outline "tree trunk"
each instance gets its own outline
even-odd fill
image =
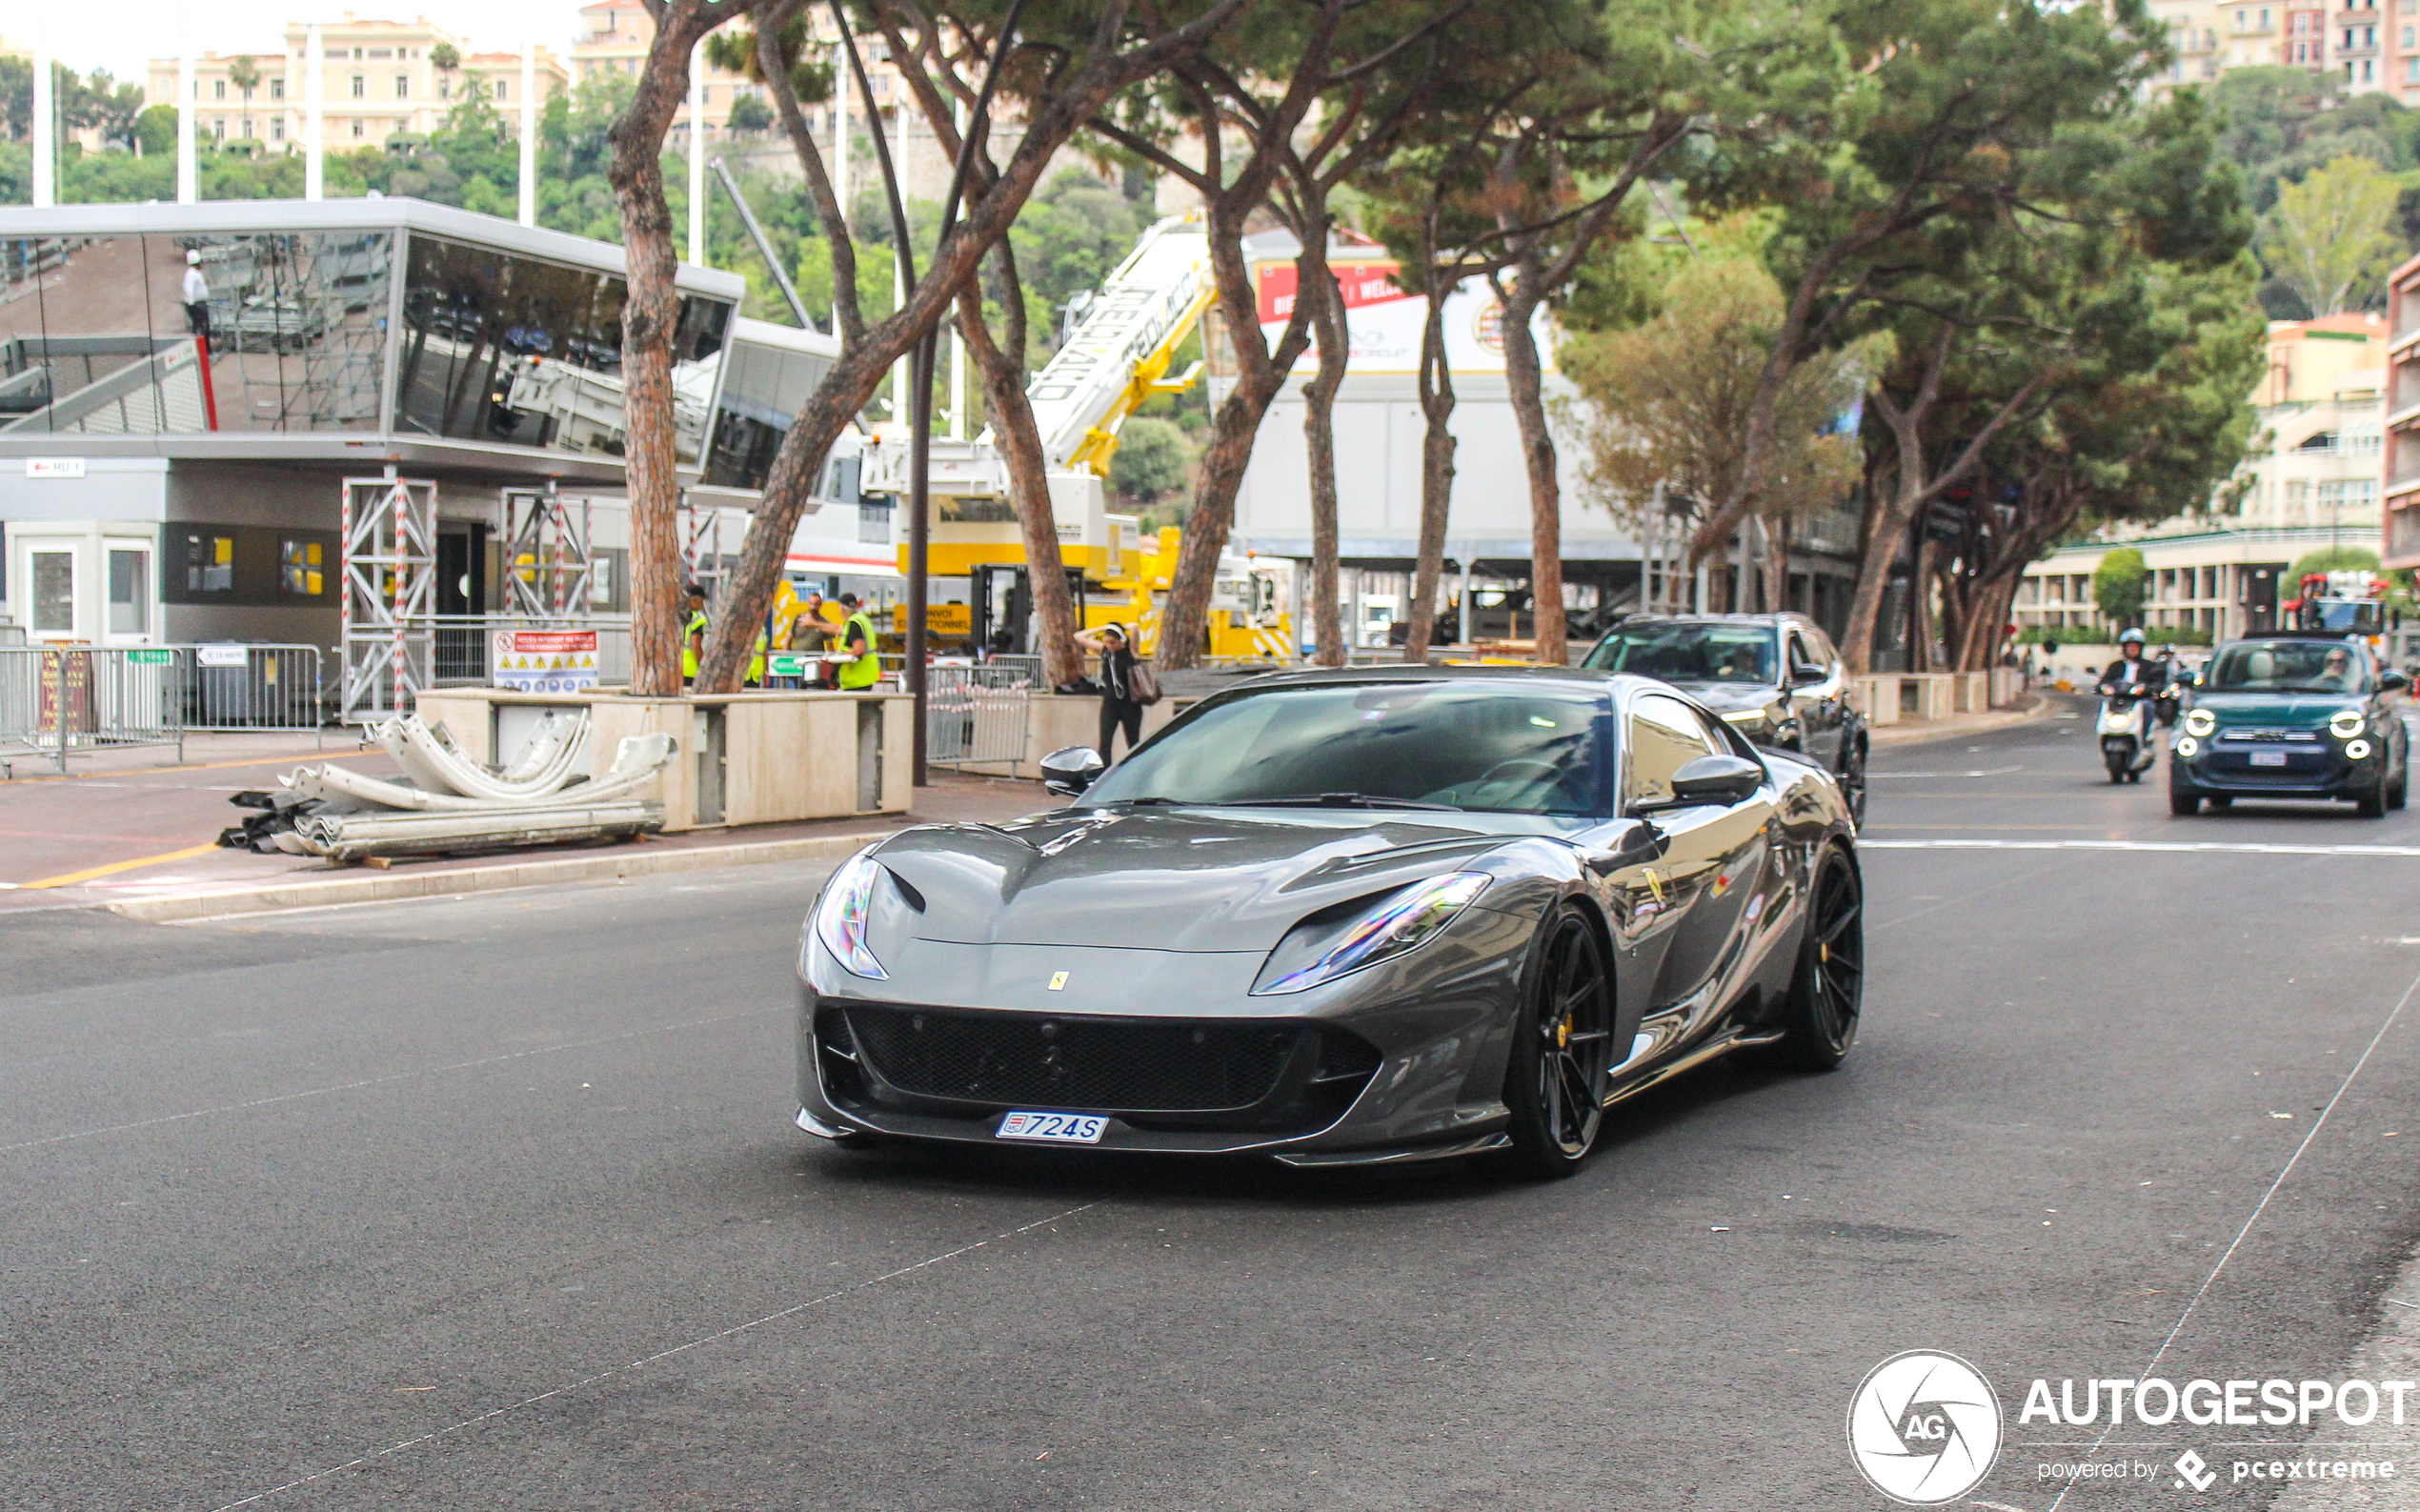
[[[1530,323],[1540,294],[1523,283],[1517,283],[1508,294],[1500,282],[1497,288],[1509,397],[1517,421],[1527,477],[1532,519],[1532,605],[1536,644],[1534,659],[1543,665],[1565,665],[1567,655],[1560,524],[1560,490],[1556,451],[1543,400],[1543,360]]]
[[[1201,454],[1195,503],[1185,521],[1156,650],[1156,661],[1165,670],[1198,666],[1206,645],[1208,604],[1221,554],[1232,528],[1236,499],[1262,419],[1310,339],[1309,307],[1298,296],[1296,308],[1273,353],[1260,331],[1257,292],[1240,245],[1252,206],[1237,206],[1232,198],[1212,207],[1207,216],[1210,259],[1218,286],[1217,305],[1238,372],[1238,382],[1214,415],[1210,438]],[[1307,285],[1298,257],[1298,292]]]
[[[1052,689],[1076,681],[1082,674],[1082,657],[1073,639],[1077,630],[1073,599],[1062,566],[1054,511],[1047,485],[1047,461],[1026,393],[1023,366],[1002,351],[979,314],[979,297],[971,290],[958,303],[958,327],[981,378],[995,439],[1006,464],[1012,501],[1020,528],[1036,617],[1036,650],[1042,658],[1046,685]],[[1013,278],[1006,281],[1009,292],[1022,298]]]
[[[633,644],[630,692],[640,696],[676,696],[680,691],[681,600],[672,368],[680,300],[675,287],[676,252],[658,156],[673,115],[686,100],[691,49],[706,28],[697,25],[697,6],[676,3],[667,8],[630,105],[611,129],[610,180],[620,214],[626,261],[621,373],[625,393],[625,470],[631,514],[630,587]]]
[[[1448,422],[1458,401],[1445,353],[1442,311],[1452,286],[1439,287],[1432,251],[1418,392],[1424,417],[1421,508],[1412,595],[1404,661],[1424,663],[1435,631],[1436,603],[1447,533],[1457,442]]]
[[[1906,524],[1902,496],[1914,491],[1910,473],[1903,472],[1890,495],[1868,512],[1865,539],[1841,645],[1845,664],[1854,675],[1871,672],[1872,644],[1881,604]],[[1915,668],[1911,644],[1910,670]]]
[[[1327,267],[1322,249],[1314,282],[1299,286],[1299,297],[1317,301],[1313,319],[1319,355],[1318,373],[1302,389],[1305,403],[1304,425],[1309,471],[1312,554],[1311,590],[1318,662],[1328,667],[1344,666],[1349,649],[1339,599],[1339,506],[1333,423],[1334,399],[1345,375],[1350,348],[1342,295]],[[1324,225],[1316,229],[1318,240],[1325,241]]]
[[[1789,610],[1787,575],[1788,521],[1786,515],[1762,521],[1766,550],[1763,564],[1765,608],[1767,613],[1781,613]]]

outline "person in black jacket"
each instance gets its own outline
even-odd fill
[[[2100,690],[2105,695],[2157,695],[2167,683],[2167,667],[2162,663],[2146,659],[2143,654],[2145,637],[2141,631],[2128,629],[2120,637],[2121,658],[2110,664],[2104,674]]]
[[[1112,747],[1117,731],[1123,729],[1129,753],[1139,740],[1143,706],[1135,699],[1132,679],[1137,659],[1123,626],[1112,623],[1092,631],[1079,632],[1075,638],[1079,647],[1099,656],[1099,682],[1102,692],[1097,750],[1105,766],[1113,761]]]

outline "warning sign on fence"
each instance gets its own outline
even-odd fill
[[[570,693],[595,687],[598,678],[598,634],[595,630],[571,631],[507,630],[494,633],[492,651],[493,682],[495,687],[540,693]]]

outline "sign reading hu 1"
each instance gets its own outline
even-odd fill
[[[495,687],[540,693],[572,693],[595,687],[597,681],[598,634],[595,630],[565,631],[505,630],[494,633],[492,648],[493,682]]]

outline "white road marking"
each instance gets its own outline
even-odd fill
[[[2020,765],[2011,765],[1997,768],[1968,771],[1917,770],[1868,772],[1868,777],[1930,776],[1956,776],[1971,778],[2011,774],[2026,770]]]
[[[2039,851],[2047,850],[2193,854],[2235,854],[2393,857],[2420,857],[2420,846],[2289,844],[2285,843],[2148,841],[2099,839],[2006,839],[1980,837],[1860,839],[1859,848],[1911,850],[1935,849]]]
[[[982,1240],[975,1241],[867,1280],[846,1285],[749,1321],[734,1325],[434,1430],[217,1507],[216,1512],[255,1504],[282,1493],[363,1466],[375,1461],[630,1372],[710,1343],[770,1324],[823,1304],[1080,1214],[1099,1204],[1097,1200]]]
[[[2270,1184],[2244,1222],[2236,1237],[2218,1260],[2148,1363],[2137,1374],[2137,1381],[2150,1377],[2310,1145],[2314,1142],[2352,1083],[2420,987],[2420,977],[2415,978],[2390,1010],[2378,1029]],[[2099,1454],[2116,1429],[2114,1419],[2102,1432],[2085,1459]],[[2050,1505],[2049,1512],[2057,1512],[2077,1482],[2069,1481]]]

